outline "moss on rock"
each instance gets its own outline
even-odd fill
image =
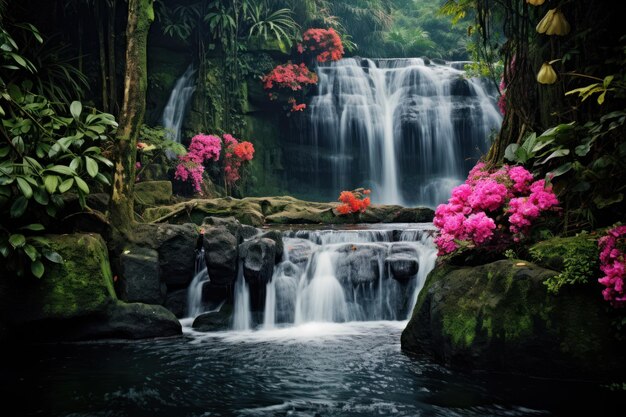
[[[626,366],[621,360],[624,344],[616,339],[599,292],[591,293],[582,288],[571,288],[556,297],[549,293],[543,282],[558,273],[527,262],[516,260],[503,260],[473,267],[438,266],[431,272],[419,297],[411,319],[402,335],[402,346],[405,351],[430,355],[445,364],[463,368],[512,371],[536,375],[614,375],[624,372]]]

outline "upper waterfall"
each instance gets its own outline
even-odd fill
[[[181,143],[181,131],[184,118],[189,102],[195,89],[194,78],[195,70],[191,63],[184,73],[176,82],[163,112],[162,119],[163,127],[167,129],[171,132],[171,140]]]
[[[310,156],[305,164],[301,158],[293,158],[301,166],[293,167],[302,182],[313,177],[320,197],[334,200],[340,191],[364,186],[372,189],[372,200],[378,203],[411,205],[418,204],[433,206],[445,201],[452,188],[463,181],[468,171],[480,155],[488,149],[490,132],[499,129],[501,118],[495,104],[495,98],[483,80],[468,77],[453,63],[443,65],[427,63],[422,59],[371,59],[349,58],[316,68],[319,78],[318,90],[309,106],[308,126],[300,137]]]

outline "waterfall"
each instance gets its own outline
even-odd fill
[[[432,225],[413,225],[401,231],[390,227],[372,230],[304,230],[283,232],[285,253],[281,262],[276,266],[272,279],[267,285],[263,327],[267,329],[310,322],[334,322],[384,320],[404,320],[409,317],[428,273],[434,268],[437,251],[432,239]],[[235,310],[240,312],[240,306],[236,302]]]
[[[235,308],[233,318],[233,330],[250,330],[252,321],[250,307],[250,293],[248,285],[243,276],[243,268],[241,262],[238,269],[239,273],[235,283],[234,306]]]
[[[313,177],[322,198],[334,200],[340,191],[364,186],[372,189],[373,202],[391,204],[435,206],[447,199],[452,188],[461,183],[476,160],[488,147],[490,131],[499,129],[501,118],[495,104],[495,95],[481,79],[468,78],[456,63],[441,65],[426,63],[421,59],[370,59],[349,58],[316,68],[319,78],[317,95],[313,97],[308,110],[308,127],[302,137],[300,146],[308,154],[301,157],[293,157],[290,169],[300,182],[305,184]]]
[[[191,64],[176,82],[163,112],[162,119],[162,123],[164,128],[170,131],[170,139],[180,143],[181,139],[181,130],[186,111],[191,98],[195,89],[194,80],[195,69]]]
[[[204,248],[197,250],[196,255],[194,277],[187,290],[187,317],[192,318],[204,312],[202,300],[202,288],[205,282],[209,281],[209,277],[204,257],[205,253]]]

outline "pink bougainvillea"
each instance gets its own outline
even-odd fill
[[[626,293],[624,285],[624,281],[626,273],[626,262],[624,253],[624,249],[626,242],[626,226],[618,226],[608,231],[607,234],[599,239],[598,243],[600,251],[600,268],[604,275],[597,281],[606,288],[602,291],[604,299],[609,302],[615,307],[626,307]]]
[[[191,181],[194,188],[197,192],[201,191],[202,178],[204,171],[204,163],[212,160],[216,162],[219,158],[222,144],[219,136],[199,134],[192,138],[187,154],[179,156],[180,162],[176,168],[175,173],[175,178],[184,181]]]
[[[277,66],[269,73],[262,78],[264,88],[267,89],[281,88],[288,89],[295,91],[301,90],[305,85],[314,84],[318,82],[317,74],[309,70],[307,66],[304,63],[298,64],[287,63],[287,64]]]
[[[441,255],[452,253],[462,246],[476,247],[490,244],[497,234],[501,240],[511,240],[518,241],[527,236],[532,225],[545,212],[557,209],[558,201],[551,187],[542,180],[535,181],[531,173],[521,166],[510,167],[506,165],[496,170],[488,170],[484,163],[478,163],[470,172],[465,183],[455,188],[447,204],[438,205],[433,223],[439,230],[439,234],[435,241]]]

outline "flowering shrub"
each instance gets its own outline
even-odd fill
[[[600,269],[605,275],[597,281],[606,287],[602,292],[605,300],[610,302],[615,307],[626,307],[626,293],[624,290],[624,278],[626,274],[626,262],[624,254],[624,249],[626,241],[626,226],[619,226],[608,231],[606,236],[599,239],[598,244],[600,251]]]
[[[307,66],[302,63],[298,65],[296,64],[289,63],[277,66],[268,74],[262,78],[264,89],[268,90],[287,89],[294,91],[302,90],[305,85],[317,84],[318,80],[317,74],[309,70]],[[301,111],[305,109],[307,104],[298,104],[293,96],[290,96],[288,102],[292,105],[291,112]],[[272,90],[269,94],[271,100],[278,99],[278,94]]]
[[[180,162],[176,168],[175,174],[175,178],[184,181],[190,180],[197,192],[201,191],[202,176],[204,172],[204,163],[210,160],[217,161],[219,158],[222,144],[219,136],[199,134],[192,138],[187,154],[179,157]]]
[[[527,235],[532,224],[543,213],[557,208],[558,201],[550,186],[543,180],[534,181],[533,175],[521,166],[510,167],[506,165],[492,172],[487,169],[484,163],[478,163],[470,172],[465,183],[455,188],[447,204],[441,204],[436,208],[434,224],[439,230],[439,236],[435,239],[440,255],[449,254],[462,247],[473,247],[486,245],[493,241],[496,234],[502,243],[510,240],[519,241]]]
[[[252,160],[254,155],[254,148],[251,142],[245,141],[240,142],[230,134],[223,135],[225,147],[224,160],[224,176],[226,184],[233,186],[232,185],[241,178],[240,169],[243,163]]]
[[[277,66],[268,74],[262,78],[264,89],[282,88],[297,91],[302,89],[304,85],[312,84],[316,84],[318,80],[317,74],[309,70],[307,66],[304,63],[298,64],[287,63],[287,64]]]
[[[371,202],[368,196],[370,194],[370,190],[366,189],[359,189],[352,191],[342,191],[338,200],[344,203],[337,207],[338,214],[344,215],[352,213],[363,213],[369,206]]]
[[[315,55],[318,62],[336,61],[342,58],[344,54],[344,51],[341,39],[334,29],[310,28],[303,33],[303,43],[298,45],[298,52],[301,54],[308,50],[312,55]]]

